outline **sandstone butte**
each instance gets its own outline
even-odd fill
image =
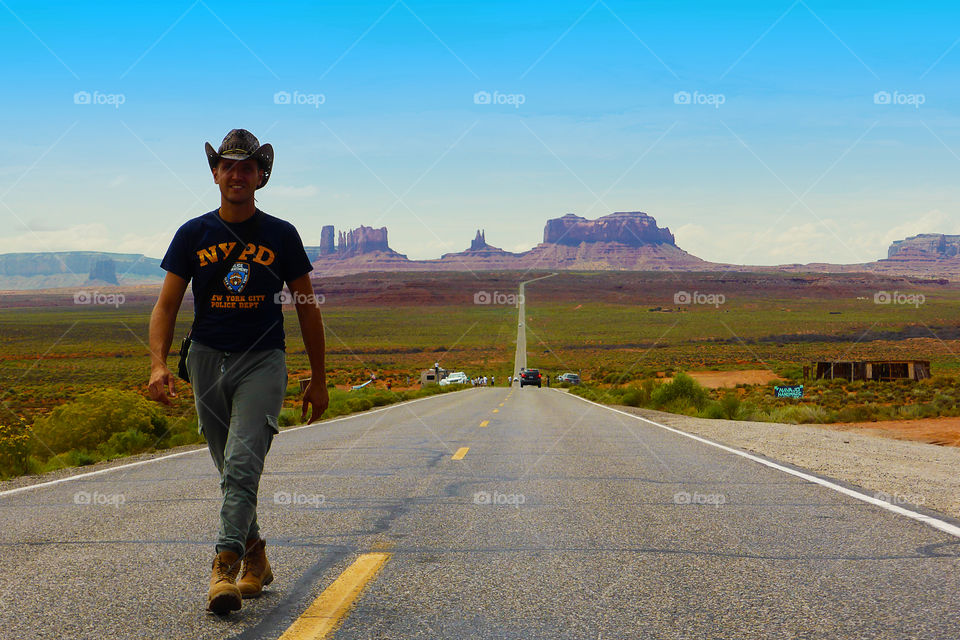
[[[582,270],[763,272],[770,271],[838,273],[847,272],[870,272],[888,275],[915,276],[960,280],[960,235],[924,234],[893,242],[887,258],[868,263],[846,264],[824,263],[769,265],[739,265],[709,262],[690,254],[677,246],[673,235],[668,228],[659,227],[653,217],[643,212],[616,212],[591,221],[571,213],[546,221],[542,242],[525,252],[513,253],[488,244],[484,232],[479,230],[467,249],[461,252],[448,253],[435,260],[412,260],[388,247],[386,227],[376,228],[362,226],[346,232],[340,231],[334,244],[334,226],[323,227],[320,247],[307,247],[315,266],[314,277],[336,276],[375,271]]]

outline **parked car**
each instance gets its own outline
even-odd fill
[[[469,379],[464,372],[452,372],[447,377],[440,381],[440,385],[444,386],[452,384],[469,384]]]
[[[565,382],[573,385],[577,385],[581,384],[581,381],[579,375],[574,373],[564,373],[559,376],[557,380],[561,383]]]
[[[520,379],[520,386],[536,385],[540,389],[542,386],[542,376],[538,369],[524,369],[521,374]]]

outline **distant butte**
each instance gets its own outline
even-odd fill
[[[346,233],[340,232],[340,246],[331,251],[334,227],[324,227],[320,247],[307,247],[316,268],[314,277],[331,276],[373,271],[470,271],[493,270],[593,270],[768,272],[870,272],[892,275],[915,276],[960,280],[960,235],[924,234],[893,242],[887,258],[868,263],[850,264],[821,263],[770,265],[740,265],[716,263],[705,261],[679,248],[669,228],[659,227],[655,219],[644,211],[614,212],[593,220],[571,213],[546,221],[542,243],[524,252],[512,253],[487,243],[484,229],[478,230],[469,247],[460,252],[447,253],[435,260],[411,260],[388,247],[386,228],[374,229],[362,226]]]
[[[314,252],[317,275],[341,275],[372,270],[382,271],[403,270],[492,270],[533,269],[639,270],[710,269],[710,264],[677,248],[673,234],[666,228],[660,228],[654,218],[643,212],[618,212],[592,220],[569,213],[560,218],[547,220],[543,242],[525,252],[513,253],[488,244],[483,230],[478,230],[469,247],[461,252],[444,254],[439,260],[406,260],[387,246],[385,227],[377,230],[364,227],[340,235],[342,248],[332,253]]]

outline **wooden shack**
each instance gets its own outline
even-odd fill
[[[930,362],[925,360],[848,360],[844,361],[818,361],[813,364],[814,379],[832,379],[889,381],[905,379],[910,380],[921,380],[930,377]]]

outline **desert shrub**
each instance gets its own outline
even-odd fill
[[[841,408],[837,415],[838,422],[867,422],[876,420],[875,411],[869,406],[863,404]]]
[[[157,441],[153,435],[144,433],[135,429],[130,429],[125,431],[112,434],[107,441],[97,446],[97,453],[104,458],[110,458],[140,453],[153,449]]]
[[[653,391],[651,399],[652,405],[658,408],[664,408],[668,410],[687,407],[692,407],[697,410],[703,409],[706,405],[709,398],[706,390],[690,376],[684,373],[678,373],[671,382],[661,385]]]
[[[808,405],[793,405],[789,406],[772,408],[767,415],[767,421],[774,422],[792,424],[819,424],[835,422],[835,417],[831,412],[820,406]]]
[[[10,426],[0,424],[0,478],[12,477],[26,472],[28,468],[28,456],[30,448],[30,436],[25,427],[21,426]]]
[[[48,416],[38,418],[33,428],[35,440],[35,451],[42,455],[48,451],[58,454],[67,452],[74,449],[92,451],[110,439],[114,434],[129,431],[136,431],[153,436],[155,442],[167,434],[167,420],[160,407],[134,392],[111,389],[103,389],[82,394],[72,401],[56,407]]]
[[[920,406],[915,404],[910,405],[905,405],[897,408],[897,416],[901,419],[916,419],[920,417]]]
[[[627,406],[636,407],[644,406],[649,399],[649,397],[645,399],[642,390],[637,388],[631,388],[622,395],[620,399],[620,403]]]
[[[293,409],[283,409],[278,417],[278,423],[279,427],[284,427],[296,425],[300,423],[301,412]]]
[[[182,417],[174,419],[170,425],[169,430],[161,446],[174,447],[189,444],[195,444],[205,442],[204,436],[198,432],[198,419],[195,413],[187,417]]]
[[[699,417],[711,419],[724,419],[724,412],[720,402],[716,401],[711,401],[705,408],[698,413]]]
[[[936,417],[940,415],[940,413],[936,405],[932,403],[924,403],[920,405],[919,412],[921,418],[927,418]]]
[[[63,468],[90,465],[97,461],[96,456],[85,450],[73,450],[56,455],[45,461],[38,464],[37,472],[41,473],[56,470]]]
[[[722,411],[722,417],[730,420],[737,419],[740,407],[740,397],[735,393],[728,393],[723,396],[719,403]]]

